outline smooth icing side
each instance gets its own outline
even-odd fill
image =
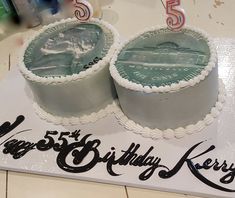
[[[100,26],[111,30],[112,36],[114,41],[112,45],[108,51],[106,56],[101,60],[90,68],[84,71],[82,71],[78,74],[74,74],[65,76],[47,77],[41,77],[34,74],[33,72],[29,71],[25,65],[24,60],[24,54],[29,45],[34,39],[35,38],[48,29],[52,28],[55,26],[66,23],[72,22],[76,22],[78,20],[75,18],[68,18],[70,19],[65,19],[43,27],[43,28],[36,33],[30,38],[24,41],[24,44],[21,51],[19,55],[19,67],[21,72],[25,78],[31,81],[36,82],[47,85],[50,84],[58,84],[81,80],[91,75],[92,75],[97,71],[108,65],[116,49],[119,44],[119,36],[117,32],[111,25],[106,22],[96,19],[91,19],[90,22],[100,25]]]
[[[188,125],[193,123],[199,120],[207,114],[216,102],[218,94],[218,72],[216,66],[209,75],[204,80],[197,84],[193,87],[187,87],[174,92],[158,93],[147,93],[130,90],[120,86],[116,81],[115,84],[121,108],[125,115],[132,120],[140,124],[144,127],[164,129],[171,128],[175,128]]]
[[[80,117],[84,115],[92,114],[92,112],[97,112],[113,102],[116,98],[116,91],[111,77],[109,71],[109,62],[119,42],[118,34],[112,26],[100,20],[93,19],[89,22],[99,25],[101,28],[106,29],[110,32],[108,36],[113,37],[111,46],[106,55],[99,61],[91,67],[77,74],[62,76],[43,77],[36,75],[27,68],[24,62],[24,52],[33,40],[46,30],[50,30],[61,24],[66,25],[66,23],[80,23],[75,19],[68,19],[59,21],[44,27],[25,43],[20,59],[19,67],[28,84],[32,91],[34,98],[34,100],[41,109],[49,114],[57,116],[66,119],[70,117]]]
[[[105,108],[93,113],[85,115],[73,117],[74,116],[68,117],[62,117],[53,115],[45,111],[36,103],[34,103],[33,107],[34,107],[36,114],[42,119],[55,124],[58,125],[62,125],[67,126],[71,125],[84,124],[95,122],[100,119],[105,117],[110,114],[117,110],[117,106],[116,101],[112,101],[114,102],[110,104],[105,107]]]
[[[138,124],[142,127],[151,131],[156,128],[158,132],[168,129],[175,129],[175,133],[182,134],[183,128],[187,126],[195,123],[206,115],[207,115],[216,103],[218,95],[218,76],[217,53],[212,41],[205,33],[197,29],[187,27],[183,29],[178,33],[173,33],[165,27],[148,29],[135,36],[120,46],[111,62],[110,71],[114,80],[121,108],[126,117],[125,119],[129,119]],[[186,75],[190,77],[184,77],[185,73],[181,74],[182,70],[179,70],[178,73],[181,77],[172,81],[169,79],[165,81],[156,80],[155,82],[151,81],[151,76],[161,77],[167,74],[160,71],[145,72],[151,67],[153,69],[161,67],[165,70],[169,71],[169,67],[174,68],[180,67],[184,68],[189,67],[200,67],[200,71]],[[203,63],[195,64],[199,59],[192,63],[188,62],[187,57],[183,56],[184,60],[181,60],[183,53],[184,55],[188,52],[198,54],[206,54],[206,59]],[[192,42],[189,42],[189,35],[194,38]],[[125,72],[122,66],[130,67]],[[177,65],[178,61],[177,58],[183,62]],[[134,75],[139,70],[139,77]],[[178,57],[173,57],[177,55],[177,49],[179,49]],[[202,127],[201,122],[197,125]],[[146,83],[141,79],[146,79]],[[195,46],[189,47],[194,43]],[[143,69],[141,74],[141,66]],[[184,65],[185,62],[189,65]],[[173,46],[180,46],[175,48]],[[175,70],[172,69],[173,74]],[[134,126],[129,124],[127,126]]]
[[[207,126],[213,123],[214,121],[219,115],[223,108],[226,98],[226,91],[222,79],[219,82],[219,90],[218,99],[214,107],[210,111],[203,119],[198,121],[194,124],[188,125],[185,127],[179,127],[175,129],[169,128],[165,130],[161,130],[157,128],[151,129],[147,127],[143,127],[131,120],[126,117],[120,108],[117,101],[115,101],[104,109],[97,112],[94,112],[88,115],[84,115],[80,117],[66,117],[68,118],[63,117],[55,116],[46,112],[37,105],[37,103],[34,103],[34,108],[36,113],[43,119],[49,122],[60,125],[60,124],[65,125],[71,125],[84,124],[92,122],[96,122],[98,120],[107,116],[107,115],[114,114],[120,124],[126,129],[140,135],[144,137],[155,139],[163,139],[182,138],[187,135],[189,135],[200,132]]]
[[[138,37],[141,37],[144,33],[148,32],[159,31],[163,32],[166,28],[167,27],[163,27],[155,28],[157,27],[153,27],[145,30],[134,36],[130,39],[120,45],[112,59],[110,65],[110,71],[111,75],[116,82],[121,86],[134,91],[138,91],[148,93],[159,93],[177,91],[186,87],[191,87],[197,84],[206,78],[208,75],[216,65],[217,61],[217,56],[216,49],[212,41],[207,35],[206,33],[198,29],[197,29],[190,27],[186,27],[185,30],[189,30],[193,32],[196,32],[202,36],[208,44],[210,52],[210,58],[208,63],[205,67],[201,72],[200,74],[189,80],[188,81],[182,80],[177,83],[173,83],[170,85],[162,86],[156,87],[158,86],[143,86],[142,84],[133,82],[126,79],[121,76],[116,67],[115,64],[118,58],[118,56],[122,49],[129,43],[134,40]]]
[[[115,115],[119,123],[127,129],[143,136],[144,137],[155,139],[166,138],[164,139],[180,138],[185,137],[183,136],[193,134],[199,132],[209,125],[212,124],[215,119],[220,113],[224,105],[225,100],[226,96],[226,91],[223,83],[221,79],[219,82],[219,92],[216,104],[212,107],[210,111],[203,119],[198,121],[194,124],[191,124],[184,127],[179,127],[174,129],[170,128],[163,130],[156,128],[152,129],[148,127],[144,127],[130,119],[124,114],[120,108],[116,108]]]
[[[87,77],[82,80],[72,81],[68,83],[52,84],[47,85],[27,80],[28,83],[33,93],[34,97],[34,101],[37,102],[40,107],[51,114],[63,117],[78,116],[85,114],[91,114],[92,112],[96,112],[100,109],[105,108],[106,105],[111,104],[116,97],[116,93],[115,88],[113,82],[109,73],[108,64],[106,66],[95,72],[94,74]]]

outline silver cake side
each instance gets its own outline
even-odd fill
[[[109,24],[101,20],[93,19],[88,23],[80,23],[75,19],[68,19],[57,22],[44,27],[25,43],[20,56],[19,64],[20,70],[30,87],[34,96],[34,100],[41,109],[51,115],[66,119],[88,115],[98,112],[116,99],[116,93],[112,79],[108,70],[110,61],[119,43],[119,37],[117,31]],[[63,34],[61,30],[69,24],[74,24],[78,27],[93,24],[100,28],[104,32],[105,36],[102,42],[109,42],[109,45],[100,45],[100,37],[94,34],[85,35],[84,40],[79,40],[76,36]],[[37,49],[34,45],[35,39],[39,39],[42,34],[46,35],[45,43],[41,42],[37,53]],[[72,30],[81,32],[83,34],[82,30],[73,28]],[[101,57],[97,57],[94,51],[99,53]],[[90,35],[92,39],[86,37]],[[35,58],[33,63],[32,58]],[[28,56],[28,51],[30,52]]]
[[[135,47],[143,46],[146,41],[146,36],[155,38],[158,33],[164,34],[170,32],[164,27],[158,28],[150,28],[136,35],[132,38],[124,43],[117,51],[111,62],[110,71],[115,83],[120,103],[120,107],[125,116],[129,121],[121,122],[125,126],[129,125],[129,128],[141,130],[138,126],[149,129],[154,135],[154,130],[163,132],[165,130],[175,130],[186,131],[187,126],[195,125],[206,117],[217,104],[219,92],[217,56],[216,50],[210,38],[202,31],[187,26],[183,31],[188,33],[196,40],[203,40],[208,47],[208,60],[205,62],[205,53],[192,48],[189,50],[184,47],[185,41],[182,41],[183,47],[179,48],[176,44],[172,44],[172,37],[169,43],[166,37],[162,36],[166,41],[161,49],[163,52],[159,54],[159,42],[153,50],[145,49],[140,58],[140,50]],[[185,65],[174,64],[182,57],[175,55],[178,48],[185,57],[185,48],[190,54],[186,55],[193,61],[186,67],[195,69],[190,73],[190,69],[186,70],[178,70],[179,74],[185,72],[181,79],[176,75],[172,75],[177,68],[185,67]],[[138,52],[138,67],[134,67],[133,58],[133,52],[129,57],[128,61],[124,60],[123,50]],[[150,52],[155,54],[146,58],[148,64],[139,64]],[[169,79],[170,83],[164,82],[162,76],[168,75],[170,69],[171,71]],[[170,64],[169,69],[159,61],[162,60],[166,61],[170,59]],[[146,70],[151,67],[150,72],[143,71],[141,77],[141,72],[135,72],[134,68],[141,70],[141,67]],[[132,68],[129,74],[122,69],[125,66]],[[173,54],[174,57],[164,58],[168,55],[163,51],[167,49],[167,54]],[[138,38],[142,38],[141,43],[133,44]],[[157,80],[153,82],[152,78],[148,78],[151,74]],[[153,44],[147,40],[148,46]],[[150,62],[156,56],[157,60]],[[142,77],[144,83],[140,82]],[[187,64],[191,60],[186,60]],[[222,91],[221,96],[225,93]],[[183,78],[188,75],[190,77]],[[159,84],[159,79],[162,80]],[[155,70],[157,71],[154,75]]]

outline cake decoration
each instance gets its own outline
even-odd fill
[[[185,17],[184,12],[182,8],[180,8],[181,2],[180,0],[166,0],[166,11],[167,17],[166,22],[168,26],[168,28],[172,30],[173,31],[178,31],[182,29],[185,24]]]
[[[168,92],[178,90],[185,87],[193,86],[206,78],[213,68],[216,67],[217,59],[217,55],[215,47],[212,40],[208,38],[210,37],[203,31],[189,26],[185,28],[180,32],[173,32],[164,26],[162,27],[156,27],[148,28],[143,31],[138,33],[128,40],[122,43],[117,50],[112,60],[110,70],[112,76],[116,79],[119,84],[127,88],[135,91],[139,91],[147,93],[157,93]],[[196,43],[201,40],[202,47],[207,48],[207,52],[209,49],[209,59],[207,64],[203,68],[198,66],[190,69],[191,66],[189,65],[186,73],[191,78],[187,80],[185,77],[181,79],[175,79],[176,81],[169,85],[166,84],[158,86],[150,83],[148,86],[147,84],[143,85],[135,81],[135,79],[131,80],[124,79],[125,73],[122,73],[122,65],[118,66],[121,68],[117,69],[115,65],[119,63],[116,63],[118,56],[125,47],[134,40],[136,41],[139,40],[139,46],[148,39],[148,43],[145,45],[143,44],[142,52],[145,53],[147,44],[147,48],[151,48],[154,44],[162,46],[162,42],[163,43],[167,44],[170,38],[170,43],[176,42],[174,41],[178,34],[183,39],[184,35],[189,39],[190,39],[195,43],[189,43],[187,44],[189,48]],[[165,72],[172,71],[172,77],[175,77],[174,72],[177,68],[176,65],[172,64],[173,69],[171,71],[168,64],[168,68],[165,67]],[[127,53],[132,50],[133,52],[132,44],[130,44],[130,49],[127,49]],[[178,53],[176,49],[174,55],[170,53],[170,56],[177,56]],[[186,58],[185,61],[192,61],[196,64],[198,60],[188,60]],[[153,68],[149,67],[150,69],[155,70],[161,70],[160,66],[159,69],[155,67]],[[142,56],[147,61],[151,61],[144,55]],[[162,41],[166,35],[168,41]],[[179,41],[185,46],[185,40]],[[155,83],[159,82],[159,78],[155,78]],[[158,50],[158,46],[154,46],[154,50]],[[119,56],[120,61],[122,61],[123,51],[120,58]],[[164,48],[162,54],[167,54]],[[196,73],[192,72],[195,68]],[[137,61],[141,58],[138,56]],[[200,61],[200,57],[199,55],[198,61]],[[144,70],[148,67],[143,67]],[[171,49],[175,50],[172,46]],[[183,45],[182,48],[186,48]],[[138,73],[136,77],[138,79]],[[138,55],[133,55],[136,57]],[[132,57],[128,57],[131,59]],[[176,57],[180,59],[182,58]],[[182,67],[183,69],[186,67]],[[163,76],[163,80],[165,79]],[[205,62],[202,63],[205,64]]]
[[[66,23],[54,27],[47,30],[43,33],[30,44],[28,49],[26,50],[24,62],[30,71],[39,76],[43,77],[72,75],[73,74],[78,74],[83,71],[89,68],[93,67],[93,65],[99,62],[107,53],[111,45],[112,45],[113,39],[110,35],[110,31],[101,27],[97,24],[93,23],[82,23],[78,25],[75,23],[65,24]],[[33,54],[37,51],[37,55]]]
[[[202,38],[197,38],[198,42],[194,42],[192,46],[186,44],[181,41],[182,37],[189,42],[193,42],[194,36],[189,34],[193,33],[189,30],[185,30],[184,34],[167,32],[151,32],[151,36],[153,36],[157,39],[150,41],[150,37],[149,33],[142,34],[140,37],[132,41],[130,48],[127,44],[119,54],[116,64],[117,69],[120,75],[131,81],[144,86],[155,86],[157,87],[169,85],[182,81],[187,81],[199,75],[209,62],[209,48],[206,43]],[[164,39],[168,40],[165,43]]]
[[[86,22],[86,21],[90,20],[93,15],[93,8],[89,2],[84,0],[74,0],[74,5],[76,9],[74,12],[75,17],[80,21],[82,22]]]
[[[92,19],[88,22],[79,22],[76,18],[63,20],[45,27],[25,44],[20,61],[20,69],[33,93],[35,102],[34,107],[40,117],[54,123],[65,125],[82,124],[95,121],[110,113],[114,113],[119,122],[126,128],[147,137],[156,139],[164,137],[168,139],[173,137],[180,138],[186,134],[190,134],[200,131],[213,122],[214,118],[217,117],[222,108],[225,96],[225,91],[222,84],[218,80],[218,74],[217,55],[215,47],[209,36],[201,30],[190,27],[183,27],[185,20],[184,15],[174,7],[180,5],[180,0],[176,1],[168,1],[167,10],[169,14],[168,27],[154,27],[147,29],[120,45],[117,34],[112,26],[101,20]],[[76,10],[76,17],[89,17],[89,4],[86,11]],[[83,1],[76,1],[76,8],[83,5]],[[114,101],[118,94],[119,104]]]
[[[128,118],[118,106],[117,107],[114,112],[115,112],[115,116],[120,124],[128,130],[147,138],[158,139],[169,139],[178,138],[176,139],[182,138],[188,135],[191,135],[197,133],[201,131],[214,122],[214,121],[219,115],[223,108],[226,98],[226,91],[223,83],[220,79],[219,86],[219,92],[218,99],[215,105],[210,111],[209,113],[196,123],[192,124],[182,127],[174,128],[176,129],[169,128],[162,130],[163,129],[144,127],[139,124]]]
[[[104,109],[116,99],[116,92],[108,69],[110,61],[119,43],[119,36],[115,29],[109,24],[101,20],[96,19],[92,19],[88,22],[84,22],[80,23],[76,18],[69,18],[49,25],[44,27],[31,38],[25,42],[19,62],[20,71],[21,71],[33,93],[36,110],[40,111],[38,114],[42,115],[47,121],[50,116],[55,116],[54,122],[59,117],[61,121],[66,120],[74,121],[74,116],[78,122],[82,119],[78,118],[93,114],[91,121],[94,121],[94,113],[97,113]],[[103,116],[104,113],[109,111],[104,111],[101,116],[97,116],[97,119]]]
[[[222,85],[219,85],[218,78],[217,54],[214,44],[207,34],[198,29],[190,27],[186,27],[178,31],[173,31],[166,27],[154,27],[145,30],[122,44],[116,52],[111,62],[110,71],[115,83],[116,88],[120,104],[120,111],[116,112],[116,116],[122,125],[131,130],[146,136],[155,138],[166,137],[164,138],[176,137],[180,138],[187,134],[202,130],[208,123],[212,123],[213,119],[218,115],[224,101],[225,92]]]
[[[117,102],[115,99],[113,102],[109,104],[105,107],[96,112],[93,112],[89,114],[78,116],[74,116],[67,118],[69,117],[64,117],[53,115],[49,113],[44,110],[36,103],[34,103],[33,108],[34,108],[37,115],[42,119],[57,125],[70,126],[80,124],[84,124],[93,123],[100,119],[104,118],[105,117],[110,114],[112,114],[117,111],[118,107]]]

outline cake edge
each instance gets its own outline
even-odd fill
[[[183,88],[190,87],[192,87],[200,82],[205,79],[216,65],[217,61],[217,55],[216,48],[213,41],[208,35],[206,32],[198,28],[187,26],[183,29],[187,29],[198,33],[204,37],[207,43],[210,50],[210,58],[208,63],[206,67],[202,70],[200,74],[189,80],[188,81],[182,80],[177,83],[172,83],[171,85],[159,86],[160,87],[154,86],[144,86],[138,83],[135,83],[124,78],[120,75],[115,65],[118,56],[121,51],[127,44],[143,34],[150,31],[154,31],[163,29],[167,29],[167,27],[165,26],[154,27],[148,28],[136,34],[129,39],[124,42],[120,45],[119,46],[110,62],[110,73],[112,77],[119,85],[123,87],[134,91],[138,91],[146,93],[160,93],[178,91]]]
[[[207,126],[213,123],[213,122],[219,115],[223,108],[225,102],[226,94],[226,90],[223,82],[222,79],[219,79],[219,90],[217,102],[216,102],[215,106],[211,108],[210,112],[201,120],[200,120],[195,124],[191,124],[184,127],[179,127],[175,129],[171,129],[161,130],[157,128],[153,129],[151,129],[147,127],[143,127],[139,124],[136,123],[130,119],[126,116],[124,114],[120,108],[119,108],[114,112],[115,116],[119,123],[121,125],[128,130],[141,135],[144,137],[146,137],[154,139],[158,139],[162,138],[167,139],[178,138],[182,138],[186,135],[188,134],[188,135],[196,133],[201,131]]]
[[[49,84],[55,84],[68,83],[68,82],[81,80],[91,75],[100,70],[107,65],[108,65],[114,53],[118,47],[120,42],[119,35],[116,29],[110,24],[102,20],[97,19],[93,18],[89,21],[95,23],[110,30],[113,36],[113,43],[107,53],[105,57],[96,64],[95,64],[90,68],[77,74],[70,75],[57,77],[41,77],[35,74],[28,70],[24,62],[24,55],[30,43],[38,36],[46,30],[55,26],[68,22],[73,22],[78,21],[78,23],[82,23],[83,22],[79,22],[76,18],[66,18],[68,19],[63,19],[42,27],[39,31],[37,31],[29,38],[25,39],[24,42],[23,46],[19,54],[18,59],[19,67],[20,71],[24,77],[28,80],[39,83],[48,85]]]
[[[33,107],[35,111],[35,112],[40,118],[56,125],[71,126],[71,125],[84,124],[93,123],[105,117],[110,114],[112,114],[115,110],[116,112],[117,102],[115,99],[111,104],[109,104],[105,107],[97,112],[94,112],[90,114],[85,114],[80,116],[64,117],[53,115],[49,113],[44,110],[35,102],[34,101]]]

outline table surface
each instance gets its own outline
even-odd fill
[[[52,177],[6,171],[0,171],[0,198],[15,198],[48,197],[52,198],[69,197],[100,197],[104,198],[108,197],[131,198],[146,197],[150,198],[154,197],[163,198],[180,198],[193,197],[187,195],[156,191],[130,187],[113,185],[90,182]],[[103,19],[114,25],[119,32],[122,38],[127,38],[139,31],[150,26],[165,25],[165,15],[164,0],[99,0],[102,7]],[[235,38],[235,27],[234,23],[235,13],[235,0],[182,0],[182,5],[186,14],[186,21],[187,25],[198,27],[205,30],[213,37],[220,37]],[[21,38],[26,37],[33,33],[36,29],[26,30],[22,29],[20,32],[16,30],[10,31],[5,39],[0,42],[0,79],[2,79],[10,67],[14,67],[17,62],[17,54],[20,48],[19,43]],[[0,24],[0,31],[6,27]]]

